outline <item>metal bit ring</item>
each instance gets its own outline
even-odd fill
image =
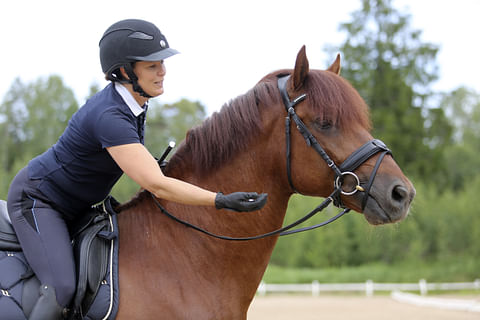
[[[360,182],[358,177],[355,173],[348,171],[344,171],[346,172],[342,172],[342,174],[336,178],[334,183],[334,187],[340,189],[341,194],[348,196],[355,194],[358,191],[364,191],[363,187],[360,186]],[[352,176],[356,181],[356,184],[352,191],[346,191],[342,189],[343,177],[348,175]]]

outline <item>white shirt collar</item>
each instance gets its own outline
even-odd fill
[[[128,106],[134,115],[137,117],[143,112],[146,110],[140,106],[129,91],[128,92],[127,88],[120,83],[116,82],[114,82],[115,88],[116,90],[120,95],[124,101]]]

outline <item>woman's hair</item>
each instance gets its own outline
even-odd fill
[[[118,68],[108,74],[105,74],[105,79],[113,82],[118,81],[120,82],[128,80],[122,74],[120,68]]]

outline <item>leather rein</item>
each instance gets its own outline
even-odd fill
[[[304,138],[308,146],[314,149],[335,173],[334,186],[334,191],[319,205],[303,217],[292,223],[279,229],[266,233],[249,237],[232,237],[215,234],[195,225],[181,219],[168,212],[159,202],[157,198],[152,194],[151,195],[155,203],[162,213],[177,222],[212,237],[223,240],[238,241],[245,241],[261,239],[276,235],[282,236],[312,230],[324,226],[336,220],[351,210],[343,205],[341,201],[341,195],[349,196],[359,192],[364,192],[362,203],[362,212],[365,207],[368,200],[370,190],[378,169],[383,159],[386,154],[392,154],[391,152],[382,141],[375,139],[369,141],[355,151],[339,166],[331,159],[312,134],[304,123],[298,116],[295,111],[295,106],[305,99],[307,95],[303,94],[292,100],[289,98],[286,87],[290,75],[278,77],[277,85],[280,92],[287,112],[287,116],[285,122],[286,144],[286,159],[287,175],[290,186],[295,193],[299,193],[293,184],[291,176],[291,163],[290,159],[291,149],[291,138],[290,129],[292,120]],[[345,209],[333,217],[321,223],[308,227],[293,229],[295,227],[309,219],[328,206],[332,201],[335,206]],[[353,171],[378,152],[380,154],[370,176],[369,180],[364,187],[358,177]],[[345,176],[352,176],[355,180],[356,186],[350,190],[343,190],[343,184]],[[159,162],[164,160],[167,152],[165,152]]]

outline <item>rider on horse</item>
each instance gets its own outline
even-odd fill
[[[75,292],[75,264],[67,225],[93,205],[104,199],[124,172],[143,188],[159,198],[190,205],[214,206],[218,209],[224,208],[236,211],[251,211],[261,209],[266,201],[266,194],[238,192],[226,195],[209,191],[179,180],[164,176],[157,162],[144,146],[145,117],[149,99],[164,93],[163,82],[166,72],[163,60],[179,52],[170,47],[165,37],[155,25],[147,21],[131,19],[117,22],[107,29],[100,41],[100,58],[103,72],[111,83],[87,101],[72,117],[66,129],[57,142],[49,149],[29,162],[15,177],[10,187],[8,197],[8,209],[11,220],[28,262],[41,282],[40,296],[28,319],[61,319]]]

